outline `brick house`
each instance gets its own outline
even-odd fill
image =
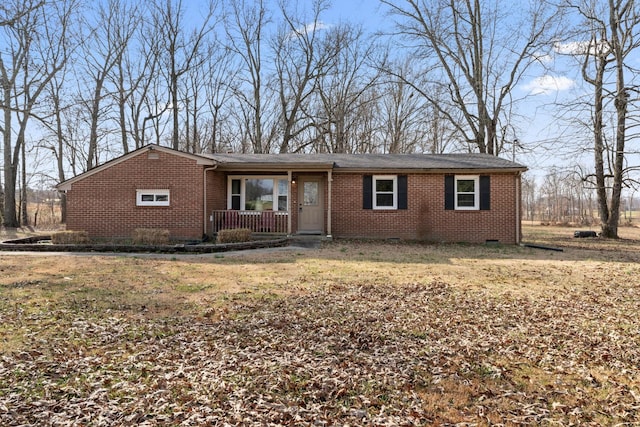
[[[127,238],[137,228],[167,228],[175,240],[197,240],[226,228],[250,228],[255,232],[287,235],[316,234],[341,238],[371,238],[483,243],[489,241],[511,244],[519,244],[521,235],[521,174],[527,167],[491,155],[475,154],[205,154],[195,155],[149,144],[59,184],[58,189],[67,193],[67,230],[85,230],[93,238]]]

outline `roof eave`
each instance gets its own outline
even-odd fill
[[[520,172],[524,172],[529,169],[525,167],[491,168],[467,168],[463,167],[457,168],[396,168],[392,167],[384,168],[360,168],[336,167],[334,170],[335,173],[372,173],[376,172],[397,173],[404,173],[408,174],[412,173],[431,174],[449,174],[453,173],[480,174],[488,174],[503,173],[510,174]]]
[[[334,163],[306,163],[302,164],[298,163],[294,164],[290,164],[286,163],[282,164],[266,163],[255,162],[239,163],[234,162],[228,163],[222,162],[218,164],[218,170],[230,172],[236,171],[243,172],[247,171],[266,172],[271,172],[280,171],[285,172],[289,171],[302,172],[325,172],[334,169]]]

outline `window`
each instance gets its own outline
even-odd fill
[[[319,202],[319,182],[315,181],[305,181],[303,189],[303,200],[302,202],[304,206],[317,206]]]
[[[373,209],[397,209],[397,176],[390,176],[373,176]]]
[[[288,209],[288,200],[289,184],[287,178],[265,177],[229,177],[228,192],[228,209],[235,210],[262,211],[270,210],[285,211]]]
[[[445,183],[445,210],[490,210],[491,188],[491,177],[488,175],[445,175],[444,179]]]
[[[407,185],[407,175],[363,175],[363,209],[390,210],[405,210],[408,208]]]
[[[455,209],[460,210],[479,210],[479,176],[455,176]]]
[[[136,206],[170,206],[170,190],[136,190]]]

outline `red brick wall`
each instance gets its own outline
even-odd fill
[[[172,239],[200,239],[203,234],[203,168],[193,160],[181,156],[154,150],[153,154],[160,157],[150,160],[148,150],[71,184],[71,188],[67,193],[67,230],[85,230],[91,237],[106,238],[131,238],[134,228],[165,228],[170,230]],[[170,189],[170,207],[146,206],[136,206],[136,193],[137,189]]]
[[[206,211],[207,215],[206,234],[211,235],[212,233],[211,229],[212,227],[209,218],[213,210],[227,210],[227,181],[226,174],[215,170],[211,170],[206,173],[207,185],[206,192],[207,190],[207,206]]]
[[[444,174],[408,174],[408,210],[362,210],[362,193],[363,179],[361,174],[333,173],[332,235],[336,237],[351,237],[416,239],[437,242],[443,241],[483,243],[488,240],[497,240],[501,243],[514,244],[519,242],[519,230],[516,226],[520,218],[516,203],[516,188],[519,182],[519,177],[513,174],[491,174],[491,205],[488,211],[453,211],[444,209]]]
[[[204,167],[185,157],[156,150],[157,159],[150,159],[146,151],[109,167],[74,183],[67,194],[68,211],[67,228],[71,230],[85,230],[93,237],[116,238],[129,238],[135,228],[168,228],[173,239],[196,239],[202,237],[204,218],[202,195]],[[408,174],[408,210],[366,210],[362,208],[362,174],[333,172],[331,234],[336,237],[393,238],[431,241],[482,242],[493,240],[508,244],[520,242],[519,215],[516,199],[520,178],[514,174],[491,174],[491,209],[487,211],[450,211],[444,209],[444,174]],[[214,170],[206,171],[207,219],[211,211],[227,209],[227,174]],[[170,189],[170,207],[136,207],[136,189]],[[297,184],[292,186],[292,232],[297,230]],[[328,185],[325,179],[325,211],[328,207]]]

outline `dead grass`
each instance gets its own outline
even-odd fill
[[[11,425],[150,425],[263,424],[474,425],[607,425],[640,423],[640,283],[640,232],[625,228],[621,240],[573,239],[573,228],[526,227],[525,242],[564,248],[563,252],[495,245],[437,245],[336,241],[316,250],[258,251],[239,254],[170,257],[16,255],[0,253],[0,424]]]

